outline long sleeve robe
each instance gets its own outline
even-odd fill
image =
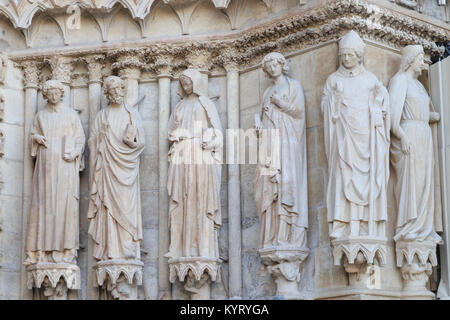
[[[169,198],[169,224],[171,237],[169,251],[165,256],[174,259],[185,257],[200,257],[214,259],[219,259],[218,244],[218,228],[222,225],[221,218],[220,187],[221,182],[222,132],[219,116],[215,107],[211,100],[205,96],[201,96],[194,100],[183,99],[177,106],[170,117],[168,136],[172,144],[169,154],[168,190]],[[204,137],[204,133],[209,130],[216,130],[211,141],[216,140],[216,147],[212,150],[206,150],[201,147]]]
[[[389,88],[392,119],[392,129],[393,135],[391,147],[391,161],[395,171],[395,194],[397,202],[397,219],[395,240],[402,239],[409,234],[415,234],[414,240],[420,241],[429,240],[439,243],[441,239],[434,231],[441,231],[441,221],[440,212],[435,209],[435,158],[432,131],[429,124],[431,104],[430,98],[420,82],[403,73],[399,73],[391,80]],[[411,150],[409,154],[404,154],[401,147],[401,141],[398,137],[400,129],[407,136],[411,144]]]
[[[85,141],[85,135],[78,114],[74,110],[60,103],[54,111],[48,107],[38,112],[31,129],[31,155],[36,158],[33,180],[31,206],[27,224],[26,251],[30,252],[76,250],[79,246],[79,171],[83,169],[82,162],[82,157]],[[77,155],[74,161],[67,162],[63,158],[66,144]],[[47,140],[48,148],[39,144],[32,139],[36,135],[44,136]]]
[[[328,162],[327,209],[329,222],[337,221],[343,223],[348,223],[352,221],[369,221],[370,192],[373,192],[373,221],[387,221],[387,204],[386,191],[389,174],[389,148],[390,138],[389,133],[390,123],[389,116],[388,95],[386,90],[373,74],[367,71],[362,67],[356,75],[347,75],[342,67],[327,79],[323,92],[321,106],[324,117],[325,145]],[[371,113],[374,109],[371,104],[376,99],[374,91],[376,86],[380,87],[382,100],[375,113]],[[370,168],[371,157],[374,164],[373,181],[371,185]],[[374,154],[371,153],[371,134],[374,134]],[[343,91],[340,98],[335,90],[336,87],[341,87]],[[381,110],[385,111],[385,120],[381,115]],[[370,119],[372,114],[375,119]]]
[[[259,141],[260,160],[257,169],[255,181],[255,199],[258,211],[261,217],[261,247],[281,244],[281,242],[288,242],[293,245],[306,246],[306,238],[296,232],[298,227],[307,228],[308,224],[307,166],[305,102],[302,87],[297,80],[286,77],[287,83],[285,90],[277,92],[288,105],[287,109],[281,109],[275,106],[271,106],[268,111],[263,111],[261,115],[261,121],[263,128]],[[270,96],[274,89],[270,86],[263,95],[263,105],[270,105]],[[289,230],[280,229],[280,220],[289,226]],[[278,139],[272,140],[270,136],[278,132]],[[265,150],[263,155],[260,150]],[[264,137],[264,133],[269,135]]]
[[[137,111],[131,109],[132,117],[131,117],[123,105],[117,109],[108,107],[98,112],[89,141],[91,178],[90,201],[88,215],[90,221],[89,232],[95,243],[93,254],[94,258],[103,260],[114,259],[140,259],[140,242],[142,238],[142,227],[139,172],[139,157],[144,148],[145,138],[141,118]],[[136,147],[132,148],[123,142],[127,127],[133,117],[137,129],[136,140]]]

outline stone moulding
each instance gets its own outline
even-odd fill
[[[221,261],[220,259],[200,257],[182,257],[184,258],[173,259],[169,259],[168,263],[169,265],[169,280],[173,284],[178,276],[179,281],[183,282],[190,271],[192,271],[196,281],[200,281],[202,276],[205,272],[209,274],[210,279],[214,282],[220,280],[220,275],[219,270]]]
[[[366,260],[366,264],[373,264],[376,257],[378,258],[378,261],[382,266],[386,264],[387,251],[386,247],[387,239],[378,239],[371,237],[354,237],[352,238],[348,238],[332,240],[334,263],[337,266],[341,265],[341,261],[344,256],[347,258],[349,264],[354,264],[359,252],[361,252]]]
[[[419,242],[415,241],[397,241],[396,244],[396,259],[397,267],[401,267],[407,264],[412,265],[416,256],[420,265],[426,265],[429,261],[431,264],[431,266],[437,266],[436,245],[434,242],[428,241]]]
[[[96,271],[96,286],[102,286],[108,277],[112,284],[116,284],[121,274],[123,274],[127,280],[130,285],[131,285],[135,279],[137,285],[142,285],[143,271],[144,262],[137,260],[107,260],[103,261],[99,261],[95,267]]]
[[[39,263],[27,267],[28,274],[27,285],[28,289],[32,289],[33,287],[40,288],[45,279],[48,278],[53,288],[55,288],[62,277],[65,281],[67,288],[75,290],[80,289],[80,270],[78,266],[73,264],[65,263]]]
[[[172,39],[168,41],[147,39],[125,44],[120,44],[86,47],[69,47],[52,51],[51,55],[64,55],[75,56],[108,53],[108,57],[112,59],[111,52],[119,52],[139,55],[138,64],[142,71],[147,71],[157,74],[161,66],[161,62],[156,58],[162,56],[169,57],[172,65],[180,69],[188,66],[187,57],[193,52],[200,52],[208,57],[208,67],[212,68],[217,67],[221,68],[231,63],[244,67],[250,65],[257,64],[263,55],[271,51],[276,50],[286,53],[328,41],[337,39],[348,30],[353,29],[366,39],[377,41],[392,47],[399,48],[408,44],[422,44],[426,53],[434,57],[443,54],[443,47],[438,47],[436,43],[444,43],[450,41],[450,29],[442,25],[435,25],[399,12],[384,8],[369,1],[355,0],[329,0],[322,4],[312,7],[307,10],[301,9],[294,10],[290,13],[276,17],[267,22],[258,24],[247,29],[220,35],[206,37],[202,36],[192,37],[188,39]],[[10,52],[10,59],[17,62],[30,59],[41,60],[51,52],[29,50]]]

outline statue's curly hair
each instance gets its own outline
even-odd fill
[[[282,67],[282,71],[284,75],[287,75],[289,71],[289,67],[287,61],[284,56],[280,53],[276,52],[271,52],[264,57],[261,63],[262,68],[265,74],[267,74],[266,70],[265,69],[265,65],[266,63],[274,60],[279,63]]]
[[[61,99],[65,94],[65,92],[63,84],[58,80],[49,80],[45,82],[45,83],[42,90],[42,95],[44,99],[47,99],[48,90],[53,89],[59,89],[61,92]]]
[[[125,81],[119,77],[117,76],[109,76],[105,79],[104,83],[103,92],[106,96],[109,88],[113,83],[120,83],[123,90],[124,88],[125,90]]]

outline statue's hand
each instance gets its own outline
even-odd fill
[[[430,117],[429,122],[431,123],[435,123],[440,121],[440,114],[437,112],[430,112]]]
[[[66,152],[65,154],[64,152],[63,158],[65,161],[70,162],[74,161],[75,157],[76,159],[77,154],[74,152]]]
[[[33,134],[33,140],[37,143],[44,146],[44,147],[48,148],[47,139],[43,136],[35,134],[34,136]]]
[[[406,135],[401,138],[401,147],[404,154],[410,154],[411,150],[411,143],[407,136]]]
[[[270,96],[270,102],[282,109],[284,109],[286,108],[286,104],[283,100],[281,96],[275,92]]]
[[[213,150],[216,146],[217,145],[213,142],[215,141],[204,141],[203,143],[202,141],[201,147],[205,150]]]
[[[137,146],[137,142],[134,142],[136,141],[130,139],[130,138],[126,136],[126,137],[123,138],[123,142],[129,146],[131,148],[136,148]]]

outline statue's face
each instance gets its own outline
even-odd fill
[[[264,69],[267,74],[272,78],[277,78],[282,75],[283,70],[282,67],[282,66],[278,61],[274,60],[270,60],[264,64]]]
[[[413,62],[410,67],[411,68],[412,68],[415,73],[419,74],[423,73],[422,72],[426,67],[426,65],[424,61],[424,56],[423,54],[419,54]]]
[[[110,102],[111,103],[121,104],[123,101],[123,95],[124,97],[123,89],[120,83],[116,82],[114,82],[109,85],[107,93],[108,93],[108,99]]]
[[[339,55],[341,60],[341,64],[347,69],[352,69],[359,65],[360,63],[360,59],[353,50],[345,49],[341,51]]]
[[[189,95],[193,93],[193,84],[192,80],[188,77],[183,75],[181,75],[179,79],[179,81],[184,91],[187,95]]]
[[[56,104],[61,101],[62,97],[62,93],[60,89],[56,88],[50,88],[49,90],[48,88],[46,95],[48,102],[52,104]]]

